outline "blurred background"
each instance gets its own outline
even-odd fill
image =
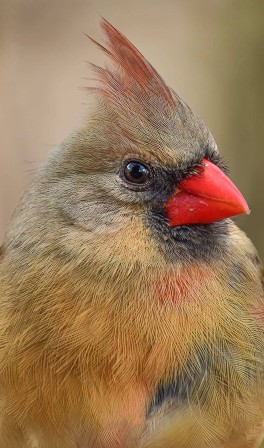
[[[263,211],[264,179],[264,1],[256,0],[73,0],[0,0],[0,244],[12,211],[37,168],[51,148],[59,143],[80,121],[87,107],[87,97],[79,87],[87,85],[85,78],[91,76],[86,60],[102,64],[105,58],[82,33],[86,33],[101,41],[99,23],[101,14],[131,40],[165,79],[209,125],[221,151],[231,168],[231,176],[246,197],[252,212],[251,216],[239,218],[239,223],[251,238],[264,260],[264,215]]]

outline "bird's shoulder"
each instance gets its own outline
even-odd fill
[[[259,258],[259,273],[261,281],[263,292],[264,294],[264,267]]]
[[[257,253],[253,253],[255,254],[251,255],[251,260],[254,266],[258,273],[259,277],[261,281],[263,293],[264,293],[264,267],[260,259],[260,258]]]

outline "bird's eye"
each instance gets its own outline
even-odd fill
[[[137,161],[130,161],[124,165],[123,177],[128,183],[133,184],[141,185],[145,185],[149,182],[150,178],[150,170],[148,166],[141,162]]]

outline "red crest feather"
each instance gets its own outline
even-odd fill
[[[99,103],[100,111],[108,111],[107,107],[110,106],[111,110],[115,115],[111,122],[111,136],[116,135],[120,144],[120,138],[124,138],[123,145],[127,147],[134,144],[138,147],[148,147],[148,151],[155,151],[156,156],[160,148],[165,155],[164,148],[178,148],[197,146],[197,136],[204,140],[204,136],[208,134],[208,130],[203,123],[179,97],[173,90],[169,88],[161,77],[147,60],[143,56],[128,40],[108,22],[103,19],[101,25],[106,37],[106,43],[103,45],[90,38],[107,56],[111,62],[111,66],[101,67],[91,64],[92,69],[96,74],[97,85],[93,87],[87,87],[87,91],[98,93],[108,104],[104,102],[103,107]],[[105,121],[109,119],[110,115],[105,115]]]
[[[104,68],[91,64],[92,68],[97,73],[97,78],[100,83],[100,87],[88,87],[87,90],[91,92],[96,91],[104,94],[109,97],[115,98],[121,95],[124,97],[138,96],[142,93],[158,96],[162,99],[166,101],[167,105],[173,106],[175,102],[170,89],[152,66],[146,60],[140,52],[130,43],[128,39],[112,26],[110,23],[103,19],[101,25],[106,35],[107,40],[105,47],[88,36],[102,51],[108,55],[113,65],[113,69],[108,68]]]

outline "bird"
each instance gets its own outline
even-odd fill
[[[231,218],[237,215],[250,213],[246,201],[229,176],[227,167],[207,126],[162,78],[130,41],[103,18],[101,24],[105,41],[103,45],[90,38],[104,53],[107,61],[104,67],[91,64],[96,82],[85,90],[94,97],[93,104],[81,125],[50,153],[16,208],[9,223],[0,253],[0,448],[258,448],[263,435],[264,405],[264,323],[263,270],[256,250],[250,240]]]

